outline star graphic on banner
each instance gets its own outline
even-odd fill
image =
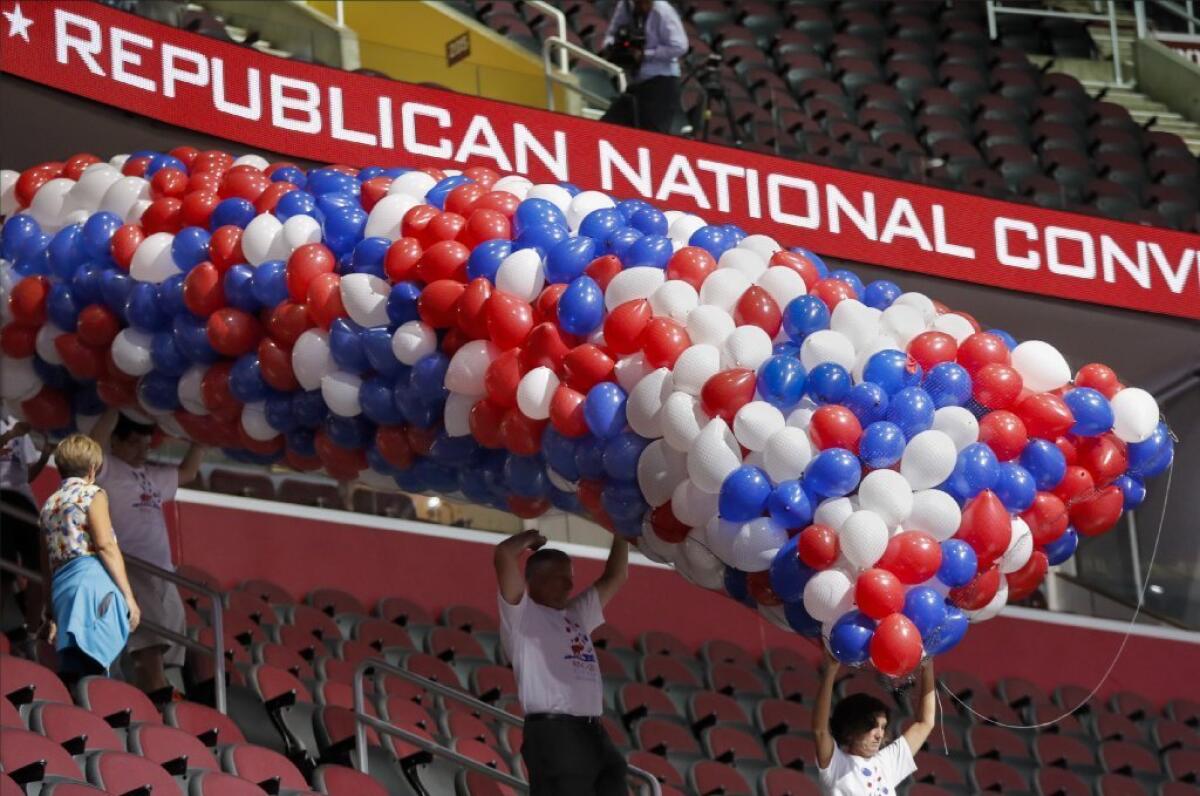
[[[23,15],[19,3],[15,3],[13,11],[2,12],[4,17],[7,19],[9,27],[8,38],[19,36],[27,43],[30,43],[30,39],[28,29],[33,24],[33,20]]]

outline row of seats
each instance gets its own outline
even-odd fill
[[[336,484],[289,478],[275,479],[268,475],[218,468],[213,468],[198,486],[219,493],[265,500],[274,500],[321,508],[344,509],[344,502]],[[398,492],[383,492],[366,488],[354,490],[351,507],[356,512],[409,520],[418,518],[412,497]]]

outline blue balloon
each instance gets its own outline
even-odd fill
[[[403,415],[396,406],[393,397],[393,385],[383,377],[376,376],[365,379],[362,383],[359,390],[359,401],[364,415],[373,422],[382,425],[397,425],[403,422]]]
[[[619,201],[616,205],[616,209],[628,220],[631,220],[638,211],[645,208],[651,208],[652,206],[644,200],[636,198]]]
[[[1046,555],[1050,566],[1056,566],[1068,560],[1074,553],[1077,548],[1079,539],[1077,531],[1071,526],[1057,539],[1048,543],[1043,546],[1043,551]]]
[[[32,358],[34,371],[45,385],[58,390],[71,391],[74,386],[74,382],[68,370],[62,366],[52,365],[36,355]],[[100,414],[103,410],[102,406],[95,414]]]
[[[307,175],[299,167],[288,165],[275,169],[270,176],[271,181],[276,182],[288,182],[302,189],[306,187],[307,181]]]
[[[905,353],[894,349],[885,349],[874,354],[867,360],[863,373],[864,381],[878,384],[890,396],[907,387],[914,387],[920,384],[923,374],[921,366]]]
[[[81,308],[76,304],[72,287],[63,281],[53,284],[48,295],[46,307],[48,317],[53,324],[65,332],[74,332],[77,327],[78,314]]]
[[[150,179],[159,171],[165,168],[172,168],[184,174],[188,174],[188,168],[180,159],[168,154],[158,154],[151,159],[145,171],[144,175],[145,179]]]
[[[354,248],[351,259],[353,273],[364,273],[373,275],[382,279],[387,279],[385,268],[385,259],[392,242],[386,238],[378,237],[371,237],[362,239]]]
[[[1029,440],[1019,459],[1020,463],[1032,476],[1037,489],[1043,491],[1051,490],[1061,482],[1065,474],[1067,465],[1065,457],[1060,449],[1054,444],[1047,440],[1037,438]]]
[[[646,234],[634,241],[627,251],[623,259],[628,267],[647,266],[665,269],[673,253],[673,246],[670,238],[663,235],[653,234]]]
[[[926,375],[923,386],[932,398],[937,408],[948,406],[962,406],[972,397],[972,381],[966,369],[954,362],[942,362],[933,366]]]
[[[286,262],[282,260],[274,260],[264,262],[254,269],[250,283],[250,293],[257,304],[267,308],[273,308],[287,300],[289,296],[286,280]]]
[[[623,214],[616,208],[600,208],[589,213],[583,219],[579,228],[579,234],[595,241],[605,241],[609,235],[626,225],[626,220]]]
[[[570,236],[567,226],[558,224],[549,224],[547,225],[530,227],[524,230],[517,236],[513,249],[515,251],[528,248],[533,248],[544,254],[548,252],[556,245]]]
[[[1016,348],[1018,344],[1018,342],[1015,337],[1006,331],[999,329],[987,329],[987,333],[992,334],[1000,338],[1002,341],[1010,351]]]
[[[816,638],[822,634],[822,624],[810,615],[805,608],[802,599],[784,604],[784,614],[789,626],[798,634],[805,637]]]
[[[788,410],[797,404],[805,393],[807,373],[797,357],[784,354],[770,357],[760,368],[757,377],[757,388],[762,399],[782,410]]]
[[[883,388],[876,384],[869,382],[862,382],[853,386],[844,398],[841,403],[856,416],[863,427],[884,419],[890,402],[888,394]]]
[[[608,439],[615,436],[624,429],[626,422],[626,393],[617,384],[610,382],[600,382],[592,387],[588,392],[584,402],[584,418],[592,434],[601,439]]]
[[[563,239],[548,250],[545,262],[545,272],[546,280],[553,284],[570,282],[583,274],[587,267],[596,255],[596,243],[592,238],[581,236]]]
[[[918,586],[911,589],[906,593],[903,614],[912,621],[921,634],[923,641],[928,639],[932,631],[942,625],[946,618],[947,605],[945,599],[935,589],[925,586]]]
[[[234,363],[229,374],[229,385],[230,393],[236,398],[244,403],[252,403],[265,400],[270,391],[268,386],[262,377],[260,362],[256,354],[252,353],[247,353],[238,358]]]
[[[614,521],[629,520],[640,520],[648,507],[643,498],[640,489],[636,484],[608,483],[601,490],[601,503],[605,511]]]
[[[994,488],[995,492],[1009,512],[1015,514],[1023,512],[1032,505],[1036,495],[1037,489],[1034,479],[1030,472],[1020,465],[1013,462],[1005,462],[1000,465],[997,479]]]
[[[719,259],[724,252],[733,247],[735,243],[722,227],[713,225],[709,225],[698,228],[689,238],[687,245],[703,249],[712,255],[714,259]]]
[[[888,468],[900,461],[907,443],[906,438],[901,428],[895,424],[887,421],[876,421],[865,427],[859,442],[859,456],[865,464],[874,469]]]
[[[735,600],[753,608],[755,604],[749,592],[746,572],[726,566],[724,576],[724,587],[728,595]]]
[[[444,210],[445,199],[452,190],[461,185],[475,182],[472,179],[464,175],[455,175],[446,177],[439,181],[426,193],[425,201],[440,210]]]
[[[299,424],[294,414],[292,405],[291,394],[273,393],[266,398],[264,409],[264,414],[268,424],[277,431],[285,435],[299,430]]]
[[[177,233],[172,243],[172,258],[180,270],[187,271],[209,259],[209,247],[211,236],[207,230],[196,226],[190,226],[184,228]]]
[[[604,293],[597,282],[588,275],[580,275],[573,280],[559,298],[558,307],[558,318],[560,327],[568,333],[580,336],[586,336],[600,327],[603,322],[605,314]]]
[[[984,490],[994,489],[999,477],[1000,467],[996,456],[988,445],[981,443],[973,443],[959,452],[954,469],[946,484],[952,494],[964,499],[972,498]]]
[[[803,247],[790,247],[789,251],[793,253],[801,255],[810,262],[816,270],[821,279],[829,277],[829,270],[827,266],[817,254]]]
[[[877,624],[864,614],[858,611],[852,611],[845,614],[837,620],[830,632],[829,639],[829,648],[832,655],[841,663],[851,665],[863,663],[869,658],[871,641]]]
[[[953,649],[962,639],[965,635],[969,626],[969,620],[965,613],[956,606],[948,605],[945,610],[946,616],[943,622],[939,626],[929,633],[929,637],[925,641],[925,651],[931,655],[939,655]]]
[[[51,275],[51,269],[49,253],[50,235],[40,234],[35,238],[26,241],[17,255],[13,271],[22,276],[43,275]]]
[[[423,357],[414,364],[409,379],[411,387],[419,401],[428,405],[442,406],[450,393],[444,385],[445,376],[449,366],[449,357],[438,350]]]
[[[256,269],[246,264],[238,264],[229,268],[224,274],[222,283],[224,295],[229,306],[250,313],[255,313],[262,307],[253,292],[253,280]]]
[[[941,542],[942,556],[937,576],[938,580],[948,587],[955,588],[965,585],[977,575],[978,561],[977,556],[973,548],[965,541],[952,538]]]
[[[852,385],[850,374],[845,368],[835,362],[821,362],[809,372],[806,387],[807,392],[812,399],[819,404],[840,403],[848,394]]]
[[[792,299],[783,311],[782,324],[787,335],[796,343],[801,343],[806,337],[814,332],[829,328],[830,314],[828,307],[821,299],[812,295],[804,295]]]
[[[89,259],[102,263],[111,262],[111,240],[116,231],[123,225],[123,220],[113,212],[101,211],[91,215],[84,223],[82,231],[82,246]]]
[[[395,356],[392,346],[392,337],[387,328],[381,326],[364,329],[359,336],[370,368],[382,376],[393,379],[403,372],[404,367]]]
[[[386,307],[390,324],[397,326],[420,318],[417,306],[421,293],[421,288],[419,284],[409,281],[403,281],[394,284],[389,294]]]
[[[325,245],[336,255],[341,256],[351,252],[361,239],[368,215],[365,210],[356,205],[328,211],[322,227]]]
[[[27,242],[42,234],[41,228],[37,221],[29,214],[16,214],[9,217],[0,230],[0,255],[5,259],[14,260]]]
[[[625,266],[629,265],[628,255],[633,244],[642,237],[643,233],[630,227],[626,227],[615,231],[608,236],[604,243],[605,248],[612,254],[618,257]]]
[[[79,386],[71,396],[71,403],[73,414],[78,415],[93,416],[102,414],[107,407],[99,395],[95,383],[89,382]],[[69,372],[67,373],[68,384],[70,380]],[[60,369],[65,372],[65,368]]]
[[[576,467],[582,478],[595,480],[602,477],[604,473],[603,455],[604,451],[604,441],[593,436],[589,436],[580,440],[576,448],[575,459]]]
[[[523,200],[518,206],[512,220],[513,233],[518,236],[530,228],[556,225],[565,228],[567,224],[566,216],[556,205],[547,200],[536,198]]]
[[[286,433],[286,447],[303,457],[311,457],[316,455],[315,440],[315,434],[311,428],[298,427]],[[293,401],[293,417],[294,415],[294,399]],[[271,418],[268,414],[268,423]]]
[[[529,498],[539,498],[543,496],[548,485],[541,456],[530,456],[510,455],[507,459],[503,472],[505,483],[513,493],[519,496]]]
[[[112,269],[96,263],[86,263],[76,271],[71,281],[73,298],[80,309],[88,305],[102,301],[101,286],[103,275]]]
[[[1128,466],[1128,474],[1144,479],[1155,476],[1167,470],[1173,464],[1175,439],[1166,423],[1160,422],[1149,438],[1141,442],[1131,443],[1127,446]]]
[[[1064,394],[1063,399],[1073,414],[1075,422],[1070,431],[1077,436],[1094,436],[1105,433],[1112,428],[1114,417],[1111,406],[1107,398],[1097,390],[1085,387],[1071,389]]]
[[[887,309],[903,292],[899,286],[889,280],[876,280],[867,285],[862,292],[862,302],[870,307],[881,310]]]
[[[576,461],[577,443],[575,439],[564,436],[551,425],[547,425],[542,438],[542,453],[550,467],[557,473],[568,481],[579,481],[580,473]]]
[[[276,217],[282,222],[296,215],[309,215],[321,220],[324,214],[317,209],[316,197],[304,190],[299,190],[286,193],[278,200],[274,210]]]
[[[336,318],[330,326],[329,333],[330,354],[336,364],[342,369],[351,373],[359,374],[369,370],[369,364],[359,334],[362,328],[349,319],[343,318]]]
[[[353,176],[328,168],[319,168],[308,172],[305,188],[314,195],[318,196],[332,193],[337,194],[354,193],[360,190],[357,179]]]
[[[349,450],[356,450],[364,448],[374,437],[374,426],[369,420],[361,416],[353,417],[343,417],[331,414],[325,418],[322,424],[327,435],[336,445]]]
[[[492,239],[481,243],[474,248],[468,258],[467,265],[467,273],[468,279],[485,278],[494,283],[496,274],[501,263],[513,250],[512,242],[504,239]]]
[[[317,389],[310,391],[302,391],[294,393],[292,399],[292,410],[297,421],[304,427],[314,429],[320,426],[330,413],[324,402],[321,390]]]
[[[336,192],[319,194],[316,198],[316,208],[327,216],[351,208],[361,206],[357,189],[353,194]]]
[[[665,214],[652,206],[644,205],[637,210],[629,219],[629,225],[644,235],[656,235],[663,236],[667,235],[669,227]]]
[[[104,272],[100,279],[100,291],[103,301],[110,309],[119,314],[123,313],[130,293],[134,286],[134,281],[131,276],[123,271],[115,270],[109,270]]]
[[[158,292],[163,311],[169,316],[174,317],[187,311],[183,295],[186,276],[182,272],[171,276],[158,285]]]
[[[853,491],[858,485],[861,475],[861,468],[858,458],[850,451],[840,448],[829,448],[817,454],[809,463],[804,474],[804,483],[810,491],[822,497],[842,497]]]
[[[257,211],[253,204],[244,198],[232,197],[218,203],[210,216],[209,225],[210,229],[214,231],[220,227],[230,225],[239,227],[244,229],[257,215]]]
[[[148,406],[154,409],[162,411],[173,411],[179,407],[178,388],[178,378],[161,372],[152,371],[140,379],[137,386],[137,391],[139,399]]]
[[[908,440],[932,427],[936,408],[933,400],[925,390],[919,387],[906,387],[891,396],[886,419],[900,427]]]
[[[51,269],[54,275],[61,279],[70,279],[78,268],[89,258],[82,244],[82,224],[74,224],[61,229],[53,235],[48,247],[48,253]]]
[[[814,508],[800,480],[794,479],[781,482],[771,490],[767,503],[767,510],[772,519],[782,527],[790,529],[802,529],[812,522]]]
[[[772,492],[772,485],[764,471],[757,467],[743,464],[726,476],[720,489],[718,506],[719,516],[728,522],[745,522],[762,516]]]
[[[625,431],[607,440],[604,446],[603,461],[605,472],[610,481],[637,482],[637,462],[650,441],[631,431]]]
[[[772,350],[772,355],[785,355],[794,357],[798,359],[801,354],[801,347],[795,343],[789,340],[773,343]]]
[[[736,246],[749,235],[747,232],[736,224],[726,224],[721,226],[732,246]]]
[[[1147,492],[1144,483],[1135,477],[1128,475],[1121,475],[1112,482],[1121,489],[1123,497],[1123,510],[1130,511],[1137,508],[1144,502]]]
[[[139,282],[132,287],[127,299],[123,314],[129,325],[136,329],[150,333],[164,331],[170,328],[172,320],[163,309],[157,288],[154,284]]]
[[[809,579],[816,573],[801,561],[797,553],[798,537],[793,537],[778,550],[769,568],[768,575],[772,590],[783,602],[794,602],[802,599],[804,589]]]
[[[172,326],[172,336],[177,350],[191,363],[205,364],[215,362],[220,358],[209,342],[205,322],[188,313],[183,313],[175,316]]]

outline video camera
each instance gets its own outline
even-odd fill
[[[612,43],[605,49],[604,57],[616,65],[628,71],[636,70],[640,65],[641,54],[645,47],[646,37],[643,25],[624,25],[617,29]]]

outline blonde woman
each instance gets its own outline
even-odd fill
[[[73,434],[60,443],[55,452],[56,465],[63,479],[59,489],[45,502],[39,519],[44,541],[45,570],[52,572],[50,599],[44,615],[47,637],[56,642],[62,679],[70,684],[87,675],[104,674],[126,645],[129,635],[140,622],[140,611],[133,595],[109,515],[107,495],[94,481],[103,461],[101,447],[87,435]]]

